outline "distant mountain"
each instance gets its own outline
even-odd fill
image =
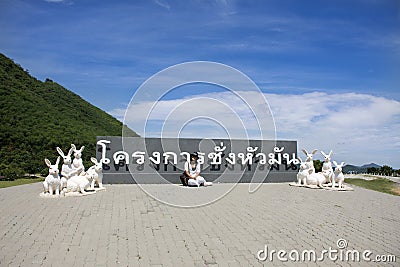
[[[365,164],[361,166],[349,165],[345,165],[343,168],[343,173],[353,172],[360,173],[366,173],[368,168],[374,167],[379,169],[381,166],[374,163],[369,163],[371,164]]]
[[[0,127],[0,175],[6,175],[10,172],[29,173],[47,172],[47,168],[44,163],[44,158],[49,158],[53,163],[57,157],[56,147],[60,146],[66,152],[72,143],[79,147],[84,145],[83,159],[88,167],[90,163],[89,158],[95,154],[95,148],[96,136],[113,135],[121,136],[123,124],[112,116],[92,105],[74,93],[49,79],[44,82],[40,81],[33,77],[19,65],[0,53],[0,116],[1,120]],[[133,131],[124,126],[124,131],[131,136],[139,136]]]
[[[375,168],[381,168],[381,166],[374,163],[369,163],[371,164],[366,164],[361,166],[361,168],[365,168],[365,169],[374,167]]]

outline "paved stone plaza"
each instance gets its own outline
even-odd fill
[[[382,263],[332,261],[326,258],[322,263],[283,261],[276,260],[261,262],[257,260],[257,252],[267,245],[269,250],[301,251],[314,249],[318,253],[325,249],[337,249],[337,239],[344,238],[349,246],[345,249],[369,250],[373,252],[372,258],[376,255],[395,254],[397,260],[384,266],[400,266],[400,197],[358,188],[351,192],[339,192],[292,187],[287,184],[265,184],[252,195],[247,192],[248,184],[239,184],[232,192],[213,204],[198,208],[176,208],[161,203],[148,196],[136,185],[107,185],[107,190],[89,196],[54,199],[40,198],[41,183],[5,188],[0,190],[0,266],[174,266],[233,266],[288,265],[313,266],[317,264],[327,266],[382,266]],[[205,194],[212,188],[192,188],[188,190],[202,190]],[[229,186],[224,184],[218,184],[214,187]]]

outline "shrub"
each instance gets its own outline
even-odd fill
[[[14,165],[11,165],[7,167],[2,171],[2,175],[4,176],[4,180],[8,181],[12,181],[19,178],[24,176],[24,171],[20,168]]]

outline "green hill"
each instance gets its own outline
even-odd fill
[[[47,168],[44,163],[44,158],[49,158],[53,163],[57,157],[56,146],[60,147],[66,152],[72,142],[78,147],[84,145],[83,159],[86,166],[91,165],[89,160],[91,156],[95,155],[95,148],[96,136],[112,135],[121,136],[123,124],[110,115],[89,103],[77,95],[49,79],[44,82],[40,81],[33,77],[19,65],[0,53],[0,175],[11,177],[25,173],[33,174],[41,172],[47,173]],[[138,136],[135,132],[129,130],[131,136]]]

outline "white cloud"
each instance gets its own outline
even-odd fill
[[[157,136],[171,137],[175,137],[181,134],[187,137],[206,137],[208,138],[217,137],[222,133],[225,137],[227,131],[232,138],[247,138],[248,134],[252,134],[252,138],[260,136],[260,131],[257,132],[259,122],[271,126],[262,131],[263,136],[274,137],[274,123],[271,116],[264,116],[258,120],[256,120],[253,113],[259,113],[261,109],[257,107],[263,104],[262,95],[259,94],[251,103],[245,103],[245,100],[230,92],[224,93],[213,93],[172,100],[161,100],[155,103],[151,101],[145,101],[131,105],[125,116],[125,109],[115,109],[109,113],[122,121],[125,119],[125,123],[140,134],[148,136],[148,131],[158,133]],[[241,97],[249,98],[255,93],[241,92]],[[143,127],[147,122],[147,128]],[[181,132],[184,127],[185,131]]]
[[[264,94],[269,103],[275,120],[278,139],[297,140],[299,150],[304,147],[309,150],[316,148],[326,151],[333,150],[335,160],[358,165],[371,162],[375,162],[379,164],[388,164],[396,168],[400,167],[398,156],[400,149],[400,101],[364,94],[349,93],[343,94],[331,94],[316,92],[303,94],[294,95],[282,94]],[[180,99],[158,101],[151,114],[147,130],[154,136],[160,136],[161,126],[168,116],[163,135],[165,137],[175,137],[177,131],[184,127],[184,137],[212,138],[221,133],[226,138],[226,133],[222,130],[224,126],[229,129],[231,138],[243,138],[243,126],[252,139],[252,134],[257,133],[258,125],[249,108],[238,98],[228,92],[221,92],[194,96]],[[147,115],[141,112],[148,109],[152,102],[142,102],[130,107],[125,123],[136,131],[146,120]],[[254,100],[251,104],[252,109],[258,112],[264,112],[266,108],[260,96],[253,92],[240,92],[250,98],[254,93]],[[115,109],[109,113],[123,121],[125,109]],[[194,104],[196,112],[188,112]],[[196,116],[200,116],[198,120],[189,121]],[[216,120],[204,120],[208,117]]]
[[[271,105],[277,126],[278,138],[286,138],[298,140],[299,149],[303,147],[310,149],[317,148],[327,151],[332,149],[339,160],[354,164],[362,164],[372,162],[400,167],[400,163],[397,157],[400,148],[397,144],[400,139],[398,133],[400,129],[400,102],[370,95],[349,93],[343,94],[312,93],[299,95],[266,95]]]
[[[71,5],[73,4],[73,1],[71,0],[44,0],[45,2],[52,3],[60,4]]]
[[[166,9],[169,10],[170,10],[171,7],[170,6],[166,1],[160,0],[154,0],[154,3],[161,7]]]

